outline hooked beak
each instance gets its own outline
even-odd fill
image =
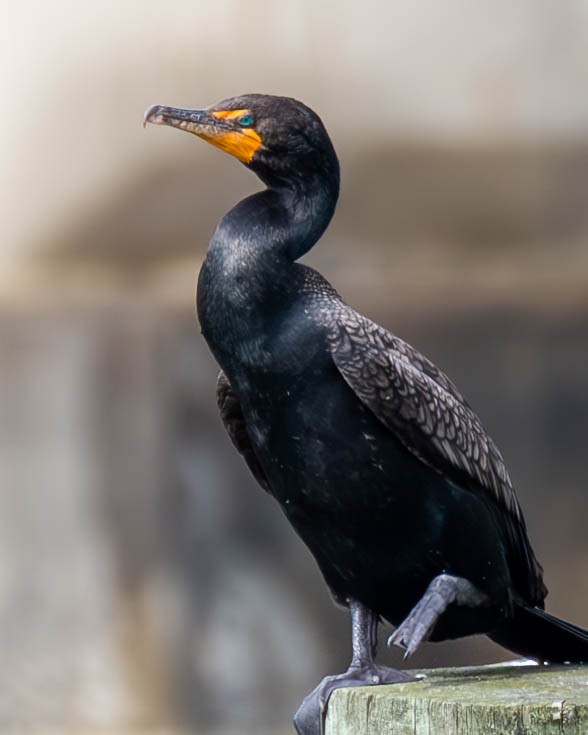
[[[197,135],[208,134],[214,134],[218,131],[225,131],[229,128],[222,120],[214,116],[205,109],[184,109],[164,106],[162,105],[153,105],[145,110],[143,121],[143,128],[149,123],[160,125],[166,125],[179,128]]]
[[[248,164],[262,144],[261,138],[253,128],[241,129],[237,128],[234,122],[235,114],[243,111],[225,111],[201,109],[185,109],[156,105],[152,105],[145,111],[143,121],[143,128],[149,123],[174,127],[196,135],[222,150],[236,157],[242,162]]]

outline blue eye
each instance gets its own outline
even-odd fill
[[[252,115],[248,113],[240,117],[238,121],[241,126],[246,127],[253,125],[254,121],[253,115]]]

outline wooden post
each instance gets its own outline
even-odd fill
[[[336,690],[330,698],[325,726],[325,735],[588,735],[588,666],[537,666],[515,663],[472,668],[438,669],[415,671],[420,680],[402,684]]]

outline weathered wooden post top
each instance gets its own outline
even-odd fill
[[[536,666],[526,661],[488,666],[417,671],[418,681],[387,686],[338,689],[330,697],[324,735],[588,735],[588,666]]]

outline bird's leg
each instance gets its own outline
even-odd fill
[[[405,649],[405,659],[414,653],[422,642],[427,639],[438,620],[450,604],[454,602],[460,605],[475,607],[484,603],[488,598],[466,579],[445,574],[441,574],[434,578],[427,588],[424,595],[411,611],[407,617],[388,639],[388,645],[396,645]]]
[[[365,686],[381,684],[391,684],[411,680],[410,676],[392,668],[375,664],[378,619],[376,614],[356,600],[348,600],[351,615],[352,633],[352,658],[349,668],[344,673],[325,677],[313,691],[305,697],[294,718],[294,724],[298,735],[321,735],[329,697],[335,689],[354,686]]]
[[[349,607],[351,618],[352,648],[352,659],[350,665],[350,670],[360,669],[373,663],[376,654],[377,646],[377,632],[378,622],[377,617],[371,610],[354,600],[349,600]]]

